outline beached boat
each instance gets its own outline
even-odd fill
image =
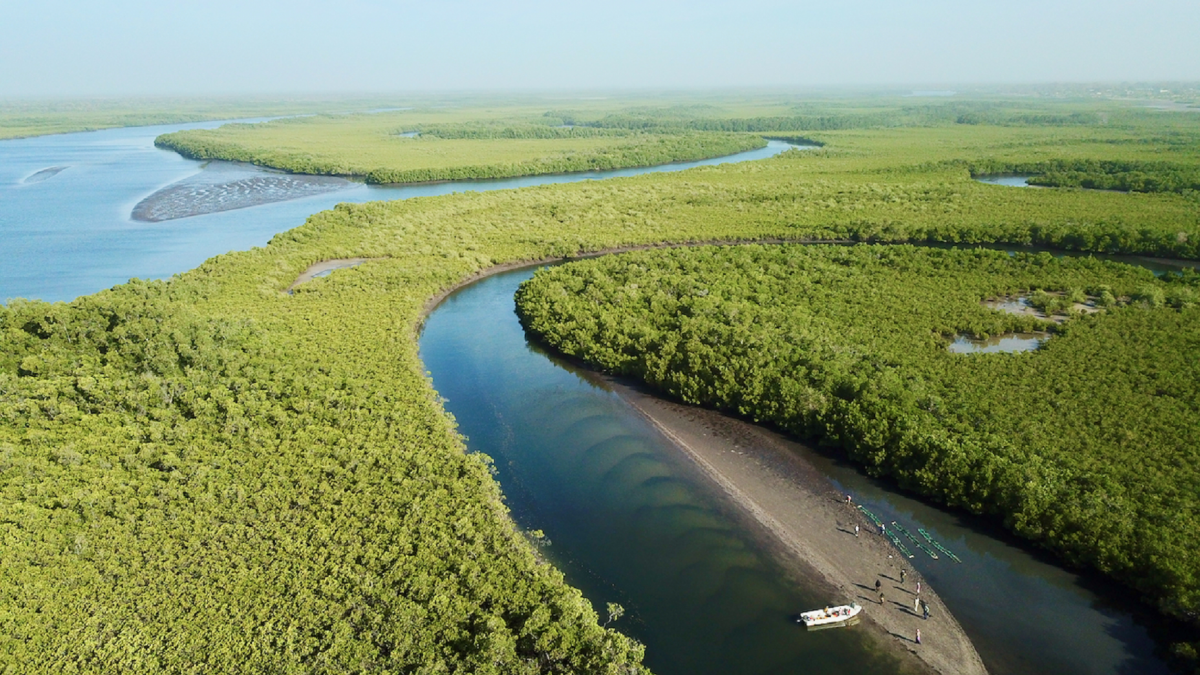
[[[796,622],[804,624],[807,628],[812,629],[828,628],[849,625],[857,622],[862,609],[856,602],[851,604],[825,608],[802,613]]]

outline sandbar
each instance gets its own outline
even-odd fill
[[[606,384],[653,424],[687,460],[694,463],[732,504],[757,523],[776,543],[771,552],[785,568],[795,568],[797,575],[825,585],[832,604],[852,600],[864,607],[862,628],[876,633],[880,640],[920,660],[928,671],[949,675],[982,675],[988,671],[964,630],[919,572],[905,564],[894,549],[816,467],[788,448],[791,442],[779,434],[716,412],[663,400],[615,378],[604,377]],[[912,609],[917,581],[924,584],[919,597],[930,605],[931,615],[928,621]],[[885,604],[880,606],[874,583],[882,580]],[[906,584],[899,583],[901,565],[906,569]],[[918,628],[922,631],[922,644],[913,641]],[[857,523],[861,534],[853,534]]]
[[[159,222],[291,200],[343,190],[359,184],[339,177],[299,175],[267,171],[253,167],[224,163],[211,163],[206,170],[160,189],[142,200],[133,209],[131,216],[134,221]]]

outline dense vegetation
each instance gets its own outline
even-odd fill
[[[181,131],[159,137],[155,143],[194,159],[222,159],[248,162],[298,173],[358,176],[371,183],[406,183],[464,179],[497,178],[646,166],[721,156],[764,146],[766,142],[757,135],[689,132],[653,133],[554,126],[514,122],[421,124],[421,120],[438,118],[423,113],[400,113],[351,116],[324,116],[283,120],[255,125],[228,125],[219,129]],[[421,132],[417,137],[401,135],[413,126]]]
[[[0,311],[0,517],[5,562],[0,575],[0,668],[29,672],[346,672],[350,671],[510,673],[637,672],[642,647],[598,625],[591,606],[513,530],[483,455],[466,455],[417,368],[410,328],[417,307],[433,288],[416,281],[417,292],[387,304],[393,319],[344,334],[341,312],[325,314],[318,331],[293,334],[286,317],[315,310],[301,298],[284,302],[241,292],[241,306],[227,301],[196,310],[219,285],[220,265],[207,267],[193,283],[138,283],[68,304],[18,303]],[[351,363],[338,354],[365,343],[378,352],[371,363]]]
[[[1198,149],[1175,141],[1196,136],[1185,115],[1138,113],[1095,126],[942,125],[773,133],[815,138],[826,147],[753,163],[590,183],[356,205],[324,211],[260,249],[225,255],[166,282],[131,283],[64,305],[14,302],[0,313],[0,666],[30,672],[133,672],[192,671],[621,672],[639,668],[640,647],[597,624],[594,612],[513,528],[484,459],[466,454],[419,363],[413,331],[428,297],[492,265],[659,242],[827,239],[1037,244],[1075,249],[1200,258],[1200,211],[1192,194],[1004,189],[971,181],[971,162],[1070,159],[1193,162]],[[312,130],[299,121],[228,130],[260,141],[262,150],[348,158],[380,138],[363,134],[359,118],[314,118]],[[446,133],[523,134],[545,111],[412,111],[385,130],[389,138],[418,127]],[[1140,304],[1186,303],[1186,294],[1139,275],[1124,277],[1108,268],[1078,268],[1068,282],[1085,291],[1098,282],[1139,301],[1104,316],[1136,322],[1139,316],[1193,316],[1193,309],[1141,309]],[[808,106],[732,102],[696,114],[733,119],[825,114]],[[637,129],[611,129],[491,143],[610,144],[648,136]],[[373,260],[283,293],[310,263],[345,256]],[[473,139],[427,138],[425,147],[463,151],[440,166],[475,166]],[[954,327],[979,332],[1015,328],[1028,319],[987,319]],[[585,111],[595,119],[629,109],[607,102]],[[1181,329],[1160,339],[1172,348],[1189,333]],[[1094,326],[1083,319],[1056,340]],[[840,116],[854,106],[838,104],[827,114]],[[1057,526],[1030,518],[1029,528]]]
[[[527,328],[560,350],[610,372],[636,377],[683,401],[726,410],[837,446],[875,475],[893,476],[901,485],[954,506],[1002,516],[1011,530],[1054,550],[1073,563],[1090,565],[1143,591],[1168,612],[1184,617],[1200,615],[1200,425],[1200,274],[1160,280],[1146,270],[1087,258],[1058,260],[1048,254],[1009,256],[1001,251],[877,247],[748,246],[640,252],[542,270],[518,293],[518,312]],[[1070,320],[1044,348],[1032,353],[967,357],[947,351],[948,338],[963,333],[980,336],[1050,327],[1041,320],[987,309],[982,300],[1038,290],[1112,297],[1107,311]]]
[[[978,161],[971,164],[970,169],[974,176],[1003,174],[1020,175],[1031,175],[1027,182],[1032,185],[1047,187],[1072,187],[1133,192],[1173,192],[1188,195],[1200,194],[1200,166],[1192,164],[1132,160],[1056,159],[1031,162]]]

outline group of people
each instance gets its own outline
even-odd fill
[[[928,620],[930,615],[930,611],[928,603],[920,597],[921,589],[921,581],[916,581],[916,592],[914,598],[913,612],[922,614],[924,620]],[[882,590],[882,582],[877,578],[875,585],[876,590],[879,596],[879,602],[881,606],[885,604],[885,595]],[[906,578],[906,570],[902,568],[900,572],[900,583],[903,584]],[[917,629],[915,640],[917,644],[921,644],[920,629]]]
[[[930,615],[929,604],[920,597],[922,585],[920,581],[916,581],[913,612],[922,614],[924,620],[928,620]],[[882,590],[882,580],[876,579],[875,588],[879,596],[879,602],[881,606],[885,604],[885,595]],[[907,571],[903,566],[900,570],[900,583],[904,584],[906,580]],[[918,628],[915,635],[915,642],[921,645],[921,630]],[[859,536],[860,528],[858,524],[855,524],[854,529],[855,537]],[[846,494],[846,503],[849,505],[853,504],[851,495]],[[880,524],[880,535],[886,534],[886,530],[883,524]],[[889,566],[892,561],[892,556],[889,554]]]

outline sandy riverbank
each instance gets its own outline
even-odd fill
[[[845,504],[844,497],[817,469],[789,449],[787,440],[762,428],[709,411],[662,400],[611,379],[608,384],[665,435],[686,458],[697,465],[739,509],[755,521],[778,542],[777,553],[782,564],[827,585],[831,604],[851,599],[864,606],[865,622],[858,628],[876,632],[881,641],[920,660],[929,670],[947,675],[973,675],[987,672],[971,641],[937,595],[914,569],[906,565],[906,584],[899,583],[900,559],[891,544],[877,534],[858,510]],[[930,605],[931,616],[927,621],[912,609],[917,581],[923,584],[920,598]],[[875,588],[876,579],[881,581],[886,603],[881,606]],[[913,641],[918,628],[922,634],[922,644]],[[854,525],[861,527],[861,534],[855,538]]]

